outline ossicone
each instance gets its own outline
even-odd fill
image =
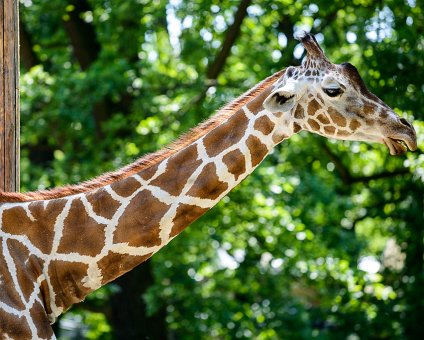
[[[302,32],[296,35],[295,38],[301,42],[307,52],[307,58],[318,59],[328,61],[327,57],[325,56],[324,52],[315,37],[315,36],[307,32],[303,31]]]

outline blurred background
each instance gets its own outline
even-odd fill
[[[413,121],[418,134],[420,150],[397,157],[392,157],[384,146],[330,140],[303,132],[282,143],[254,173],[213,209],[150,260],[115,282],[97,291],[61,317],[54,327],[59,339],[225,339],[244,338],[267,339],[423,339],[424,285],[423,147],[424,113],[424,3],[420,0],[291,1],[215,0],[184,1],[180,0],[21,0],[21,92],[22,192],[78,182],[124,165],[144,154],[161,148],[264,78],[289,65],[299,65],[305,52],[292,35],[301,30],[313,32],[330,59],[337,63],[348,61],[356,65],[368,86],[400,115]]]

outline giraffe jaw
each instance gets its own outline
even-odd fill
[[[392,155],[400,155],[405,153],[408,149],[408,147],[411,151],[415,151],[417,148],[416,139],[410,138],[405,138],[385,137],[387,138],[383,138],[383,144],[385,144],[390,151],[391,156]]]
[[[399,155],[405,153],[409,149],[414,152],[417,148],[417,141],[416,132],[412,124],[410,124],[405,118],[400,118],[397,125],[395,125],[395,129],[394,133],[390,133],[382,138],[383,143],[387,146],[390,151],[391,155]]]
[[[400,155],[406,153],[406,152],[408,148],[405,142],[405,141],[388,137],[383,139],[383,142],[387,147],[390,151],[391,156],[392,155]]]

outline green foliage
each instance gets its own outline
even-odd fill
[[[51,0],[21,0],[21,17],[37,60],[31,68],[22,70],[21,86],[22,130],[22,190],[31,190],[78,182],[126,164],[138,156],[162,147],[265,77],[284,67],[301,63],[297,42],[291,37],[294,31],[305,28],[320,34],[327,56],[334,62],[352,61],[356,65],[369,88],[404,117],[414,121],[421,151],[424,146],[423,130],[424,81],[422,24],[424,20],[423,1],[295,1],[289,0],[256,2],[249,6],[238,37],[214,86],[209,87],[206,74],[223,44],[240,2],[226,0],[178,1],[110,1],[90,0],[80,16],[79,25],[94,30],[98,46],[78,33],[89,59],[89,67],[83,68],[71,28],[66,26],[75,10],[75,1]],[[393,158],[383,146],[328,140],[302,132],[278,147],[256,171],[220,203],[152,259],[154,281],[143,296],[152,317],[164,309],[168,335],[173,338],[191,339],[276,338],[299,339],[383,338],[404,339],[424,338],[423,331],[418,326],[424,311],[422,292],[424,277],[423,157],[420,151]],[[113,285],[89,298],[87,302],[97,313],[89,312],[82,305],[64,317],[78,321],[87,339],[112,338],[112,328],[107,322],[110,313],[98,314],[116,290]]]

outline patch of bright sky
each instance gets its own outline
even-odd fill
[[[311,27],[309,25],[305,24],[298,24],[294,26],[294,37],[296,37],[300,36],[305,32],[309,33],[311,29]]]
[[[227,28],[227,24],[226,24],[224,16],[220,15],[217,15],[214,20],[214,28],[219,32],[223,32]]]
[[[158,53],[156,51],[152,50],[153,51],[149,51],[148,54],[148,59],[151,63],[152,62],[156,61],[158,57]]]
[[[176,10],[181,3],[181,0],[170,0],[167,6],[166,12],[167,18],[167,25],[169,34],[170,42],[174,50],[175,54],[179,54],[181,50],[181,47],[179,39],[181,35],[183,25],[180,19],[176,15]]]
[[[305,49],[304,48],[301,44],[298,44],[295,48],[293,54],[296,59],[300,59],[301,58],[303,53]]]
[[[261,16],[264,12],[264,10],[258,5],[252,5],[248,7],[247,10],[248,15],[253,16]]]
[[[393,12],[391,11],[389,7],[386,6],[374,16],[366,27],[367,32],[366,33],[366,37],[370,40],[374,42],[379,42],[386,38],[390,38],[393,32],[394,16]]]
[[[222,268],[226,268],[234,270],[235,269],[239,267],[239,263],[243,262],[243,261],[245,257],[245,251],[241,249],[238,249],[234,251],[234,256],[232,256],[223,248],[221,247],[217,249],[217,252],[219,264]]]
[[[318,5],[314,4],[311,4],[307,7],[309,8],[304,9],[303,14],[305,16],[312,16],[319,11],[319,9]]]
[[[316,39],[319,44],[322,44],[324,41],[324,35],[321,33],[317,33],[315,36]]]
[[[20,3],[24,5],[25,7],[29,7],[33,4],[32,1],[33,0],[20,0]]]
[[[283,48],[285,48],[287,45],[288,40],[286,35],[285,34],[280,32],[278,35],[278,41],[279,45]]]
[[[374,257],[372,256],[364,256],[359,259],[358,268],[359,269],[366,272],[370,274],[375,274],[380,270],[381,266],[380,262]]]
[[[200,31],[200,35],[201,35],[204,41],[208,42],[212,41],[213,37],[212,33],[208,30],[204,28],[203,27]]]
[[[348,31],[346,34],[346,38],[349,43],[353,43],[357,40],[357,36],[354,32]]]

